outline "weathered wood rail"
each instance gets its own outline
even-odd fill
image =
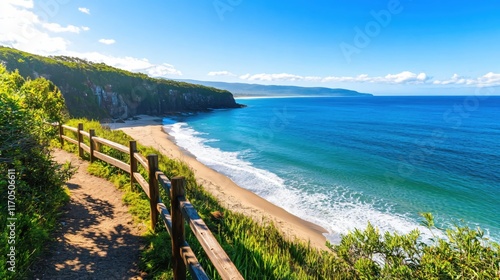
[[[169,180],[165,174],[158,169],[158,155],[152,154],[145,157],[138,152],[136,141],[129,141],[129,147],[96,136],[93,129],[85,132],[82,124],[78,124],[77,128],[60,124],[55,124],[59,129],[59,138],[62,145],[65,141],[77,145],[79,157],[83,157],[85,152],[89,154],[91,163],[98,159],[117,167],[129,174],[132,188],[135,183],[139,184],[150,200],[150,207],[151,229],[154,230],[159,216],[165,225],[171,237],[172,247],[172,258],[174,274],[174,279],[186,279],[188,269],[193,279],[209,279],[189,245],[185,239],[185,221],[188,224],[222,279],[243,279],[240,273],[199,215],[193,205],[185,197],[185,179],[181,177],[175,177]],[[130,164],[100,152],[103,145],[129,155]],[[170,195],[170,212],[159,196],[159,185]],[[148,181],[137,171],[140,163],[148,172]],[[71,138],[64,133],[65,129],[76,133],[76,139]],[[89,145],[84,144],[84,138],[89,139]]]

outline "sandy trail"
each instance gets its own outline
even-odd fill
[[[146,225],[134,225],[133,220],[122,200],[122,194],[111,182],[91,175],[87,173],[88,162],[81,160],[77,156],[61,150],[57,150],[52,153],[55,160],[60,163],[71,161],[72,165],[78,167],[78,171],[66,184],[71,193],[71,200],[63,209],[64,213],[60,220],[60,227],[55,233],[56,241],[49,244],[48,252],[33,268],[34,279],[142,279],[144,275],[139,271],[137,266],[140,252],[144,245],[144,241],[141,235],[146,229]]]

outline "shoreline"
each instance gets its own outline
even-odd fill
[[[362,96],[339,96],[317,95],[243,95],[239,96],[237,95],[233,97],[236,100],[242,100],[263,99],[277,99],[298,98],[344,98],[349,97],[347,98],[360,97],[373,97],[372,95]]]
[[[173,159],[177,159],[183,161],[194,171],[197,182],[205,188],[205,190],[214,195],[221,204],[229,210],[241,213],[253,218],[256,222],[265,221],[273,221],[276,227],[288,238],[292,240],[297,239],[306,242],[310,242],[311,246],[321,249],[327,249],[326,244],[327,239],[324,234],[328,232],[320,226],[300,218],[275,205],[252,192],[239,186],[226,176],[206,166],[197,160],[193,155],[176,145],[171,136],[163,130],[162,118],[149,116],[141,115],[139,120],[124,121],[126,123],[111,123],[107,125],[114,130],[121,130],[143,145],[153,147],[163,154]]]

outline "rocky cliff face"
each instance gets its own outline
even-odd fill
[[[127,118],[139,114],[148,114],[152,115],[163,114],[186,111],[200,111],[209,109],[228,108],[238,108],[242,106],[237,104],[230,92],[210,92],[209,88],[201,90],[195,88],[186,90],[178,87],[172,87],[148,83],[128,89],[120,85],[109,84],[104,86],[88,82],[88,86],[92,93],[98,106],[102,109],[112,118]],[[65,97],[72,94],[63,92]],[[70,102],[68,105],[70,112],[72,106]]]
[[[126,118],[141,114],[155,115],[186,111],[200,111],[209,109],[228,108],[238,108],[242,106],[236,103],[231,93],[226,91],[218,92],[211,92],[209,88],[200,90],[197,86],[187,90],[180,87],[171,87],[164,85],[147,82],[132,88],[127,88],[119,84],[115,85],[111,84],[103,85],[94,84],[88,76],[86,85],[87,85],[99,107],[103,110],[112,118]],[[68,97],[72,94],[63,92],[64,97]],[[70,110],[73,106],[71,102],[67,102]]]
[[[143,95],[147,98],[139,101],[127,99],[126,102],[131,111],[131,114],[163,114],[182,111],[200,111],[209,109],[230,108],[238,108],[242,105],[237,104],[230,92],[223,92],[215,94],[200,92],[195,90],[183,92],[177,89],[168,89],[166,90],[159,90],[149,95]]]
[[[25,77],[43,77],[51,81],[58,86],[64,96],[69,113],[74,117],[84,117],[92,119],[115,118],[125,118],[140,114],[164,114],[185,111],[196,111],[220,108],[236,108],[241,107],[235,101],[232,94],[228,91],[194,84],[163,79],[154,79],[139,73],[134,73],[111,67],[101,63],[94,63],[73,57],[44,57],[27,53],[10,48],[0,47],[0,61],[11,71],[18,69],[21,75]]]

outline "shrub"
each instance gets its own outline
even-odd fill
[[[0,183],[0,208],[2,212],[0,218],[0,279],[20,279],[26,276],[28,267],[42,251],[44,243],[49,240],[51,231],[55,228],[59,209],[68,199],[68,195],[62,185],[71,174],[71,169],[69,165],[61,166],[52,161],[48,147],[48,141],[53,135],[50,128],[43,122],[62,118],[62,107],[57,107],[65,102],[56,95],[46,98],[47,103],[39,104],[34,108],[32,103],[27,101],[37,95],[46,93],[45,89],[52,93],[59,92],[51,83],[41,79],[26,82],[17,72],[9,73],[0,65],[0,175],[2,179]],[[15,250],[15,268],[12,263],[7,264],[7,254]],[[7,227],[7,218],[14,218],[15,227]],[[9,204],[12,211],[7,212]],[[10,180],[4,180],[9,174]]]

